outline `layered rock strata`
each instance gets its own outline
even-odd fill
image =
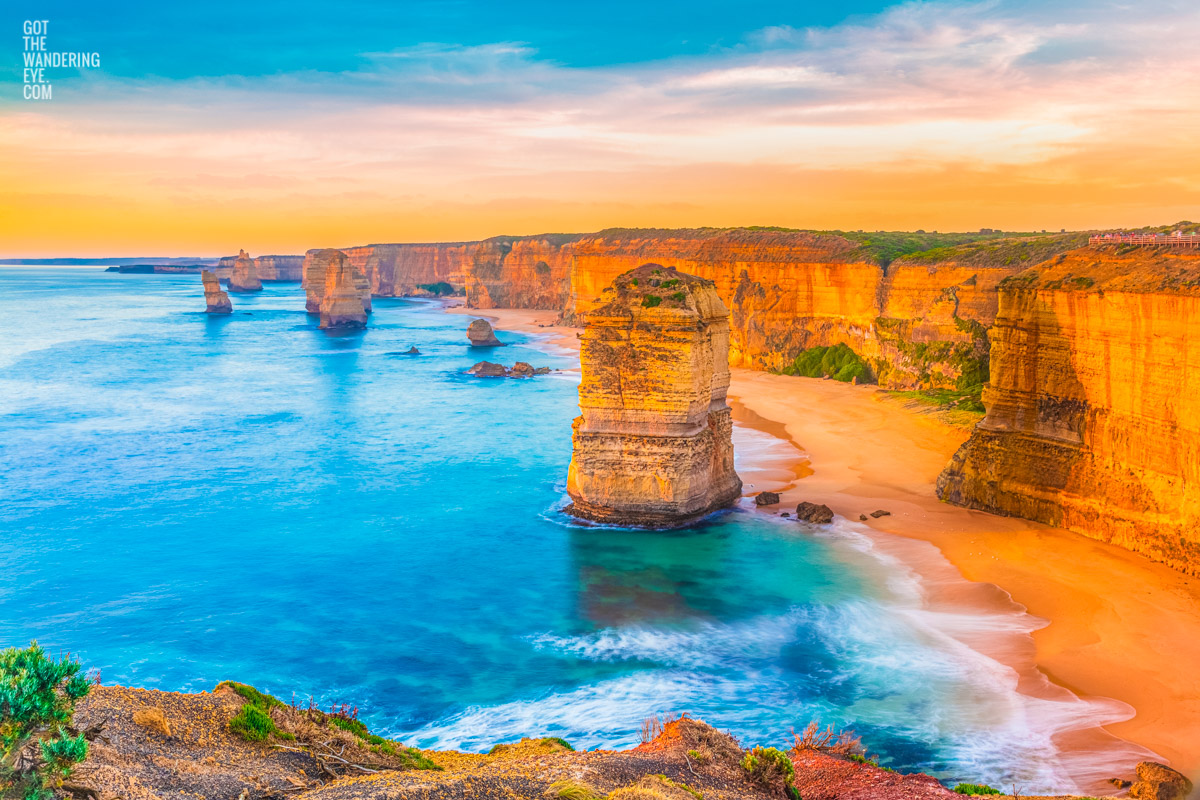
[[[645,527],[669,527],[687,523],[737,500],[742,484],[733,468],[732,423],[726,393],[729,383],[729,313],[710,281],[655,264],[646,264],[617,277],[604,293],[605,301],[587,313],[581,343],[580,415],[573,424],[573,455],[568,474],[569,514],[598,522]]]
[[[245,251],[241,250],[233,265],[228,283],[229,290],[237,292],[255,292],[262,291],[263,285],[257,274],[254,259],[250,258]]]
[[[228,314],[232,312],[232,305],[227,293],[221,289],[220,283],[215,273],[209,270],[203,270],[201,274],[206,304],[206,312],[210,314]]]
[[[983,395],[987,414],[938,481],[939,495],[948,502],[1056,525],[1139,552],[1190,574],[1200,573],[1200,254],[1108,246],[1074,250],[1001,283],[998,315],[991,333],[991,383]]]
[[[325,287],[320,305],[320,329],[345,329],[362,328],[366,326],[367,314],[362,298],[360,289],[356,284],[353,269],[343,253],[332,250],[325,268]]]
[[[306,293],[306,312],[313,314],[320,313],[330,283],[328,275],[345,265],[349,271],[351,283],[365,312],[370,313],[372,309],[370,282],[358,264],[343,251],[334,249],[310,250],[304,259],[302,284]]]
[[[253,259],[256,273],[260,280],[266,282],[292,282],[301,281],[304,258],[302,255],[264,255]],[[229,278],[239,256],[227,256],[220,259],[217,264],[216,271],[219,278]]]

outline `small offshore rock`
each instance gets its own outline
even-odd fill
[[[477,377],[506,377],[507,371],[503,365],[496,363],[483,361],[475,364],[468,370],[468,374],[474,375]]]
[[[816,504],[806,501],[797,505],[796,512],[797,518],[804,521],[815,524],[827,524],[832,522],[833,518],[833,512],[827,505],[821,504]]]
[[[1136,766],[1137,779],[1129,789],[1129,796],[1138,800],[1184,800],[1191,792],[1193,788],[1192,782],[1182,774],[1177,771],[1157,762],[1143,761]]]
[[[764,491],[755,496],[755,502],[756,506],[774,505],[780,502],[780,497],[779,493],[768,491]]]
[[[406,351],[402,354],[409,355],[419,355],[420,353],[417,347],[411,346],[409,350]]]
[[[781,512],[780,515],[782,517],[790,517],[790,512]]]
[[[516,362],[509,372],[509,377],[532,377],[535,373],[534,368],[529,364],[525,362]]]
[[[471,346],[478,347],[486,347],[505,346],[496,337],[493,328],[487,320],[483,319],[476,319],[468,325],[467,333]]]
[[[877,510],[871,513],[870,516],[877,519],[886,516],[890,516],[892,512],[880,509],[882,510]]]
[[[534,369],[534,374],[536,375],[549,374],[552,370],[548,367],[539,367]]]

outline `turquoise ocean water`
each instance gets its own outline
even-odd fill
[[[334,336],[317,330],[296,284],[271,284],[258,296],[233,295],[235,315],[207,318],[198,275],[118,275],[95,270],[1,268],[0,293],[0,646],[36,639],[52,650],[70,650],[112,682],[175,690],[208,690],[224,678],[252,683],[281,697],[356,704],[370,727],[417,745],[483,750],[524,735],[561,735],[581,747],[636,745],[642,719],[654,713],[690,712],[753,743],[784,745],[811,720],[853,727],[885,765],[1042,792],[1074,788],[1049,737],[1089,710],[1077,704],[1039,705],[1017,694],[1012,671],[963,646],[951,633],[954,626],[1028,627],[1028,617],[967,618],[925,613],[920,581],[851,527],[820,535],[745,509],[720,514],[686,531],[652,533],[581,527],[560,517],[577,383],[576,361],[515,335],[489,358],[566,370],[531,380],[481,380],[463,374],[481,355],[465,346],[468,317],[446,314],[431,300],[377,299],[368,331]],[[766,436],[739,429],[739,442]],[[414,344],[422,356],[398,355]]]

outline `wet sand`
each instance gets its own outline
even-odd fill
[[[872,532],[878,546],[918,571],[927,580],[930,607],[977,607],[996,612],[1023,607],[1046,624],[1028,635],[990,640],[986,633],[963,632],[965,642],[1017,670],[1020,692],[1049,700],[1073,702],[1066,689],[1091,703],[1082,704],[1080,715],[1125,720],[1060,734],[1055,743],[1078,756],[1069,767],[1078,783],[1098,793],[1109,758],[1129,763],[1139,757],[1137,749],[1122,748],[1107,732],[1149,750],[1194,779],[1200,771],[1200,582],[1129,552],[1079,535],[1015,518],[1005,518],[943,504],[935,497],[935,479],[969,433],[904,406],[871,387],[734,369],[730,397],[739,423],[790,439],[801,451],[790,470],[771,469],[744,476],[751,494],[763,489],[783,490],[783,501],[774,510],[792,510],[801,499],[828,504],[835,512]],[[447,309],[491,318],[498,328],[542,335],[548,344],[577,350],[574,328],[552,328],[555,311]],[[860,522],[858,515],[885,508],[892,515]]]

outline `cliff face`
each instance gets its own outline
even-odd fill
[[[265,255],[253,259],[255,270],[258,277],[261,281],[282,282],[301,281],[304,256],[296,255]],[[237,261],[240,256],[226,256],[219,260],[216,269],[216,273],[219,278],[229,278]]]
[[[1196,575],[1200,569],[1200,254],[1113,247],[1077,249],[1005,281],[1000,287],[998,316],[991,332],[991,384],[984,394],[987,415],[938,481],[939,496],[956,504],[1042,521],[1122,546]]]
[[[201,274],[206,303],[206,312],[210,314],[228,314],[232,312],[232,305],[227,293],[222,290],[217,276],[211,270],[203,270]]]
[[[759,369],[779,369],[806,348],[846,343],[869,362],[883,385],[896,388],[953,387],[961,375],[987,364],[986,330],[997,312],[997,283],[1026,265],[1005,254],[959,261],[950,258],[928,263],[903,259],[885,265],[859,243],[837,235],[800,232],[704,229],[675,231],[616,231],[583,235],[546,235],[523,238],[503,237],[466,244],[369,245],[345,250],[353,263],[362,267],[376,296],[413,294],[419,285],[443,281],[466,288],[468,305],[478,308],[509,307],[561,310],[564,322],[579,324],[585,314],[603,302],[600,293],[620,274],[651,261],[710,280],[731,314],[730,363]]]
[[[573,455],[568,475],[569,513],[588,519],[615,524],[660,527],[682,524],[737,500],[742,485],[734,470],[730,410],[726,402],[729,339],[728,312],[710,281],[649,263],[618,277],[604,295],[606,301],[587,313],[581,345],[580,417],[573,424]]]

